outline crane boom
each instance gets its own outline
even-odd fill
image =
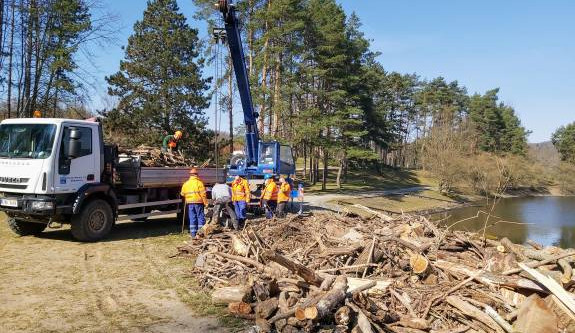
[[[228,42],[239,92],[244,116],[246,144],[245,150],[246,152],[246,166],[253,166],[258,164],[259,135],[257,125],[257,120],[258,114],[255,112],[251,96],[248,73],[247,71],[239,27],[235,7],[232,3],[227,0],[218,0],[217,7],[223,15]]]

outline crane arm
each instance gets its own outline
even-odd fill
[[[227,37],[229,47],[239,92],[244,116],[246,143],[246,166],[258,165],[259,134],[256,121],[258,116],[254,109],[250,89],[248,73],[246,67],[239,26],[235,7],[229,0],[219,0],[216,6],[223,15]]]

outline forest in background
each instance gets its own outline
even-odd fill
[[[416,73],[398,73],[387,70],[361,30],[360,18],[353,13],[346,13],[335,0],[245,0],[237,4],[241,20],[244,46],[254,102],[260,117],[258,123],[261,137],[291,144],[303,166],[302,176],[312,184],[327,182],[328,166],[338,166],[337,182],[341,187],[350,168],[383,173],[387,167],[428,170],[437,178],[441,191],[448,192],[461,188],[488,194],[502,187],[543,187],[555,182],[569,184],[564,175],[572,174],[574,162],[564,155],[573,142],[567,139],[572,131],[559,129],[552,141],[563,156],[558,164],[540,163],[529,152],[527,141],[528,133],[513,108],[501,101],[497,88],[481,93],[470,93],[461,83],[443,78],[423,78]],[[91,77],[87,70],[78,65],[80,58],[89,59],[93,52],[103,52],[103,47],[114,40],[114,15],[108,15],[97,0],[0,0],[0,113],[3,118],[31,116],[36,109],[48,116],[82,118],[96,112],[104,117],[107,137],[124,144],[158,144],[163,135],[182,129],[186,133],[187,151],[201,160],[214,155],[215,139],[219,142],[221,161],[242,142],[241,132],[234,133],[233,113],[241,112],[234,100],[235,84],[226,47],[222,53],[223,60],[213,56],[214,40],[200,40],[198,30],[190,26],[174,0],[150,0],[142,19],[137,22],[125,49],[125,57],[119,64],[119,71],[107,78],[114,106],[104,110],[87,110],[85,106]],[[229,123],[229,133],[217,133],[207,128],[206,110],[216,87],[219,106]],[[213,27],[223,27],[220,13],[213,8],[213,0],[193,0],[198,9],[192,19],[207,21],[209,37]],[[204,74],[205,66],[220,66],[221,77],[209,78]]]

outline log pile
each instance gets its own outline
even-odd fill
[[[179,247],[179,254],[195,260],[193,272],[203,287],[213,290],[212,302],[227,305],[230,315],[255,321],[249,332],[396,332],[405,333],[436,332],[539,332],[544,328],[549,332],[575,332],[574,294],[575,286],[571,268],[575,259],[575,251],[551,247],[543,247],[533,242],[526,245],[513,244],[507,238],[498,241],[481,239],[480,235],[438,227],[423,217],[404,215],[391,219],[375,216],[371,219],[332,213],[318,213],[305,217],[298,216],[288,219],[249,221],[248,226],[240,233],[226,232],[210,235],[200,242]]]
[[[189,167],[197,165],[194,160],[187,158],[177,151],[171,152],[162,152],[161,149],[154,147],[141,145],[136,148],[131,148],[119,147],[119,153],[127,157],[140,156],[141,158],[141,166],[146,167]]]

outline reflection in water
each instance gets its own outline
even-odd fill
[[[566,248],[575,247],[575,197],[533,197],[531,198],[513,198],[500,200],[492,212],[490,206],[476,207],[467,207],[433,215],[431,219],[438,220],[445,219],[442,224],[451,225],[459,221],[466,220],[456,224],[454,228],[460,230],[473,231],[482,233],[487,220],[486,236],[491,237],[508,237],[512,242],[523,243],[529,238],[544,245],[556,245]]]

